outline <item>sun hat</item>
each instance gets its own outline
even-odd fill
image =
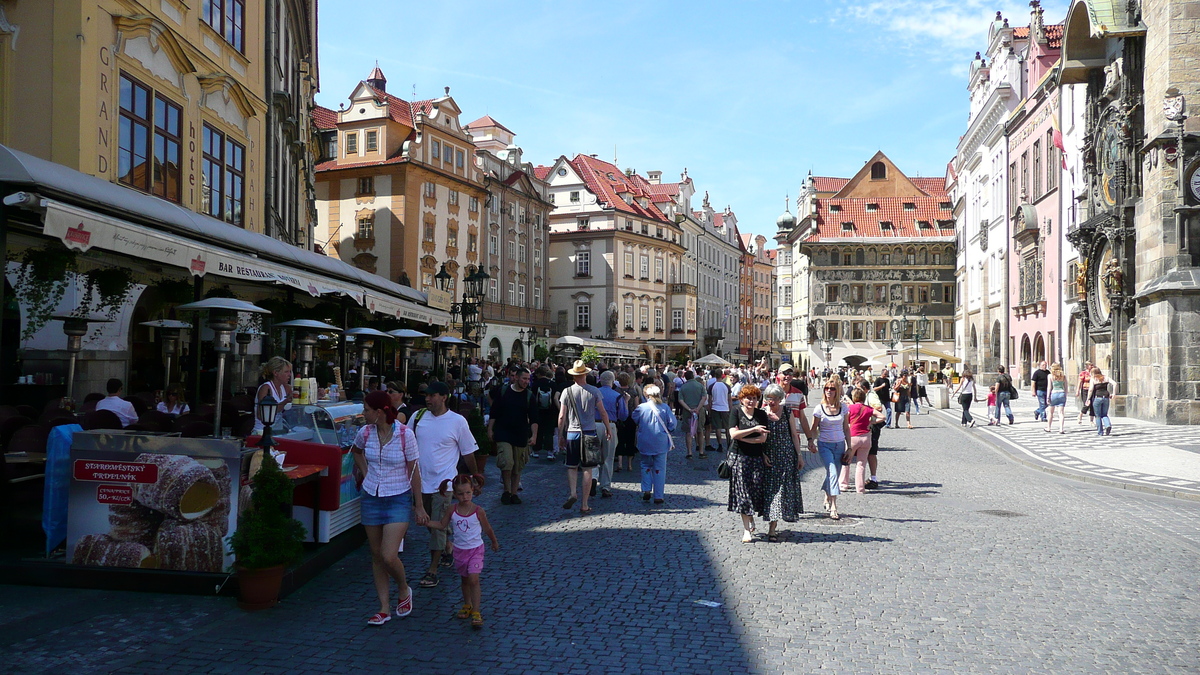
[[[576,360],[573,367],[567,371],[567,374],[574,376],[586,375],[592,372],[592,369],[585,364],[583,360]]]

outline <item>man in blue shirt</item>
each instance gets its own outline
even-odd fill
[[[609,419],[615,422],[623,421],[629,417],[628,404],[625,395],[617,391],[614,387],[615,376],[613,370],[607,370],[600,374],[600,384],[599,389],[603,405]],[[603,443],[603,461],[600,468],[599,484],[601,497],[608,498],[612,497],[611,486],[613,471],[613,465],[617,443],[617,434],[611,434]]]

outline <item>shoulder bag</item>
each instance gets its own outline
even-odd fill
[[[670,450],[674,451],[675,447],[673,439],[673,435],[665,423],[657,404],[651,403],[654,415],[662,427],[668,437]]]
[[[727,457],[720,462],[716,469],[719,478],[726,480],[730,479],[732,476],[732,468],[728,459],[729,455],[735,454],[735,445],[731,444]],[[738,406],[736,410],[731,414],[735,415],[742,415],[741,406]]]
[[[583,432],[582,425],[582,416],[581,403],[577,395],[569,393],[568,395],[572,402],[576,412],[577,418],[580,422],[581,432],[580,445],[580,462],[581,466],[597,466],[601,464],[603,458],[598,435],[589,435]]]

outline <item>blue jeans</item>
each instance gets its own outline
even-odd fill
[[[912,414],[916,415],[920,415],[920,408],[918,400],[918,397],[914,396],[910,400]]]
[[[892,417],[893,413],[891,401],[890,400],[882,403],[885,410],[885,417],[884,426],[891,426]]]
[[[1011,397],[1009,392],[999,392],[997,395],[996,418],[998,421],[1001,417],[1001,411],[1003,411],[1011,424],[1015,419],[1011,409],[1010,402]]]
[[[1108,415],[1111,401],[1108,397],[1102,398],[1098,397],[1093,399],[1092,407],[1098,434],[1103,435],[1104,431],[1112,426],[1111,420]]]
[[[833,442],[817,441],[820,460],[826,469],[826,476],[822,488],[829,496],[838,496],[840,492],[840,483],[839,478],[841,467],[841,458],[846,449],[845,441]]]
[[[640,462],[642,469],[642,478],[641,483],[643,492],[653,492],[653,498],[660,500],[664,498],[665,484],[665,475],[667,460],[667,452],[651,455],[640,454]]]
[[[1035,412],[1035,419],[1044,419],[1046,415],[1047,399],[1047,392],[1044,390],[1036,390],[1035,395],[1039,406]]]

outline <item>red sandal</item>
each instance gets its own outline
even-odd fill
[[[368,625],[373,626],[381,626],[392,619],[388,613],[380,612],[371,616],[367,621]]]

